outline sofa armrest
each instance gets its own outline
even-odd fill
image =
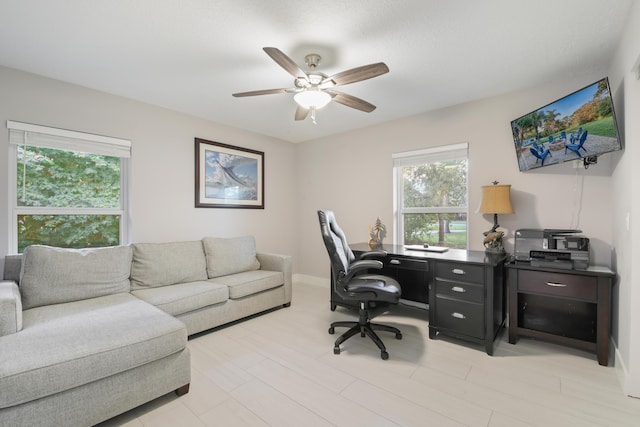
[[[292,257],[288,255],[273,254],[265,253],[257,253],[256,256],[260,264],[260,270],[277,271],[282,272],[284,277],[285,299],[287,304],[291,302],[292,288]]]
[[[22,306],[20,293],[16,282],[12,281],[0,281],[0,337],[18,332],[22,329]]]

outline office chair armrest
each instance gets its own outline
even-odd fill
[[[349,265],[349,271],[347,275],[345,275],[345,280],[348,281],[354,276],[358,273],[364,270],[373,269],[380,269],[383,267],[383,263],[381,261],[373,260],[358,260],[360,261],[355,261]]]
[[[371,257],[385,257],[387,256],[387,252],[382,250],[372,250],[374,251],[369,251],[361,253],[358,258],[360,260]]]

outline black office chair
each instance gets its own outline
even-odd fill
[[[368,259],[362,259],[368,256],[383,256],[387,254],[382,251],[373,251],[364,253],[360,258],[356,259],[347,242],[345,235],[337,223],[333,211],[328,210],[324,211],[319,210],[318,214],[323,240],[328,252],[331,264],[332,284],[334,291],[346,301],[354,301],[359,303],[359,321],[341,321],[333,322],[329,329],[329,334],[334,334],[336,327],[346,327],[350,328],[335,341],[334,354],[340,354],[340,344],[358,333],[363,337],[368,336],[373,340],[381,351],[382,360],[386,360],[389,356],[383,343],[374,330],[380,330],[394,333],[397,339],[402,339],[402,332],[394,327],[369,322],[373,317],[390,304],[398,304],[401,294],[401,288],[397,281],[387,276],[362,273],[369,269],[381,269],[383,265],[381,261]]]

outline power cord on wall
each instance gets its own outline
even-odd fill
[[[569,229],[579,229],[583,195],[584,183],[584,174],[580,173],[579,167],[575,167],[575,175],[576,179],[575,181],[573,190],[574,194],[574,200],[573,213]]]

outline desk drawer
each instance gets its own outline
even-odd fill
[[[446,296],[466,301],[475,302],[480,304],[484,304],[484,286],[481,285],[441,280],[436,277],[435,288],[436,295]]]
[[[538,271],[520,270],[518,280],[518,291],[571,298],[592,301],[597,301],[597,278],[594,277]]]
[[[398,268],[414,270],[423,271],[429,271],[429,264],[427,260],[416,260],[398,257],[388,256],[383,259],[385,268]]]
[[[484,326],[483,305],[469,302],[463,302],[446,298],[437,297],[436,319],[436,323],[439,328],[443,328],[451,330],[457,333],[477,338],[484,338]]]
[[[437,278],[483,284],[484,282],[484,267],[480,265],[476,265],[450,262],[437,262],[435,268],[435,274]]]

